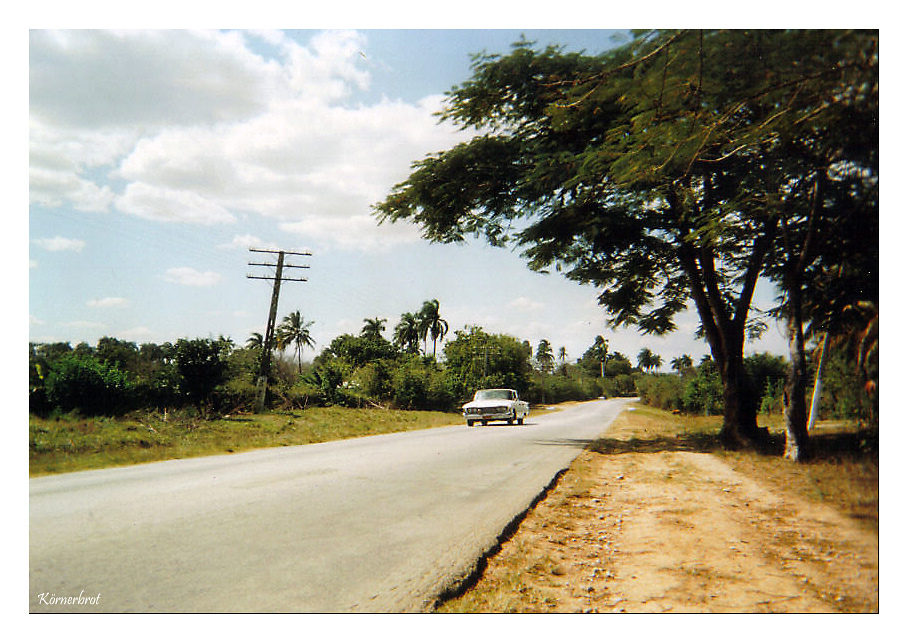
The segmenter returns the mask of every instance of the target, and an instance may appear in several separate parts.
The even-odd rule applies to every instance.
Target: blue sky
[[[599,333],[610,339],[611,348],[634,358],[645,345],[668,361],[684,352],[698,359],[709,351],[705,342],[694,339],[695,314],[680,316],[679,331],[666,337],[641,336],[633,329],[610,330],[596,301],[597,290],[554,275],[532,274],[517,251],[491,248],[480,242],[457,245],[429,245],[412,225],[377,225],[369,208],[409,174],[410,163],[468,137],[432,115],[441,108],[445,90],[468,79],[472,52],[505,53],[523,32],[530,40],[593,53],[613,46],[625,33],[600,30],[467,30],[247,31],[30,31],[29,40],[29,339],[35,342],[95,342],[104,335],[141,343],[226,335],[241,344],[265,326],[271,294],[270,282],[246,279],[247,273],[265,274],[246,263],[263,259],[248,252],[250,246],[312,251],[305,283],[286,283],[282,288],[278,318],[298,309],[310,321],[318,352],[340,333],[359,333],[365,317],[387,317],[387,338],[403,312],[416,311],[426,299],[436,298],[452,332],[473,324],[536,344],[544,337],[576,360]],[[785,354],[785,343],[774,323],[764,338],[747,349]],[[773,296],[766,286],[758,295],[765,305]]]

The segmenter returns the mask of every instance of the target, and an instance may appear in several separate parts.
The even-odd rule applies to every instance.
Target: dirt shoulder
[[[832,472],[782,462],[778,457],[745,456],[710,450],[708,433],[679,433],[685,422],[668,415],[627,411],[608,434],[579,456],[554,490],[530,512],[516,533],[488,563],[478,584],[466,594],[439,607],[445,612],[469,612],[788,613],[877,612],[878,601],[877,469],[857,471],[854,464],[838,462]],[[851,500],[825,486],[823,478],[840,479],[835,485],[843,487],[843,471],[861,480]],[[874,516],[857,508],[866,508],[873,504]]]

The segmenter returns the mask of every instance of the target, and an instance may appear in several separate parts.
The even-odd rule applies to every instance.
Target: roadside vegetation
[[[715,364],[706,355],[696,367],[688,355],[669,360],[673,373],[659,372],[663,359],[646,348],[637,355],[637,366],[599,335],[581,357],[571,363],[564,349],[553,351],[548,339],[533,345],[506,335],[490,334],[475,326],[456,331],[449,341],[421,351],[419,334],[411,342],[398,332],[409,318],[404,314],[393,343],[383,338],[384,320],[367,319],[362,334],[337,336],[312,362],[303,362],[299,350],[290,355],[279,351],[270,363],[267,413],[255,414],[257,379],[262,350],[253,337],[246,347],[238,347],[228,338],[184,340],[162,345],[134,343],[105,337],[94,347],[64,343],[30,345],[30,384],[29,459],[33,475],[316,442],[459,423],[459,407],[480,387],[513,387],[538,410],[560,403],[606,397],[640,396],[644,404],[672,412],[692,425],[703,428],[702,418],[710,418],[704,440],[717,441],[716,415],[722,412],[722,386]],[[834,349],[827,362],[826,383],[819,407],[821,419],[841,419],[877,444],[877,401],[844,349]],[[778,421],[783,407],[783,389],[789,367],[782,358],[758,354],[745,360],[754,388],[765,393],[756,412]],[[298,314],[284,319],[308,325]]]
[[[371,409],[325,408],[312,407],[304,411],[287,411],[255,415],[241,414],[206,420],[190,409],[166,414],[154,412],[133,412],[120,417],[82,417],[74,414],[54,415],[44,418],[32,414],[29,425],[30,476],[244,451],[252,449],[316,443],[448,425],[460,422],[460,416],[452,413]]]
[[[438,300],[425,303],[420,312],[403,314],[390,342],[383,334],[388,321],[381,318],[366,318],[362,333],[337,335],[312,361],[302,361],[303,347],[315,344],[307,331],[310,325],[297,310],[284,318],[274,347],[263,348],[261,334],[254,333],[243,347],[229,338],[185,339],[159,344],[141,344],[105,336],[93,347],[83,342],[74,347],[67,342],[29,344],[29,405],[31,413],[44,418],[64,414],[110,417],[145,411],[161,414],[193,408],[202,419],[253,411],[257,406],[262,363],[268,366],[266,408],[284,411],[306,410],[315,407],[365,408],[451,412],[470,399],[477,388],[515,388],[530,404],[549,404],[607,396],[635,395],[634,369],[625,355],[607,352],[601,336],[582,357],[570,362],[564,347],[555,354],[547,339],[541,340],[535,351],[529,341],[502,334],[490,334],[475,325],[454,331],[443,345],[449,326],[439,315]]]

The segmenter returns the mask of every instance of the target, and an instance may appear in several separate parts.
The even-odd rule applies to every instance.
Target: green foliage
[[[523,399],[533,404],[556,404],[568,401],[581,401],[594,399],[603,394],[597,379],[589,378],[579,378],[577,373],[572,373],[570,369],[568,375],[552,375],[544,373],[535,374],[532,381],[525,392],[521,392]]]
[[[721,413],[723,409],[723,385],[716,364],[711,360],[705,360],[697,367],[692,375],[685,379],[684,390],[682,395],[681,408],[688,412],[709,415]]]
[[[643,404],[663,409],[674,410],[682,408],[685,392],[683,383],[678,376],[667,374],[639,374],[635,379],[638,394]]]
[[[636,395],[637,390],[634,378],[630,373],[618,373],[598,380],[597,384],[602,394],[607,397],[627,397]]]
[[[314,364],[324,364],[338,359],[348,368],[352,370],[378,360],[386,360],[396,358],[397,352],[393,345],[380,336],[355,336],[351,334],[344,334],[335,338],[330,344],[316,359]]]
[[[554,356],[551,345],[548,340],[543,339],[539,342],[536,353],[535,359],[539,369],[544,373],[551,373],[554,368]]]
[[[304,394],[312,394],[316,399],[314,403],[332,405],[342,403],[343,397],[339,390],[344,381],[344,374],[338,360],[324,360],[315,365],[312,370],[301,377],[301,383],[308,386],[299,393]]]
[[[759,406],[758,411],[767,412],[773,409],[781,409],[783,391],[788,373],[788,365],[783,358],[765,353],[752,356],[745,359],[745,367],[752,385],[752,389],[760,395],[755,401]]]
[[[74,411],[87,415],[113,415],[130,409],[134,403],[135,387],[127,375],[115,366],[100,362],[95,357],[81,357],[69,353],[56,361],[45,379],[45,396],[50,407],[59,409],[65,412]]]
[[[134,342],[123,341],[110,337],[102,337],[98,342],[95,354],[99,361],[115,366],[122,371],[126,371],[136,373],[138,370],[140,354],[138,347]]]
[[[374,401],[391,400],[394,396],[393,376],[397,369],[397,363],[389,360],[376,360],[359,368],[354,372],[352,380],[363,394]]]
[[[416,409],[446,411],[452,409],[455,399],[449,388],[445,372],[433,363],[428,363],[419,359],[410,359],[402,363],[394,373],[392,380],[394,405],[399,409],[416,410]]]
[[[223,355],[226,348],[223,342],[207,339],[181,340],[176,343],[175,354],[176,367],[181,379],[181,389],[187,397],[188,401],[196,405],[201,412],[212,403],[211,397],[216,387],[224,382],[227,372],[227,364]]]
[[[878,401],[876,385],[877,373],[876,357],[871,366],[872,379],[868,378],[862,364],[858,364],[848,347],[833,347],[829,352],[822,375],[823,386],[819,410],[821,418],[840,418],[858,420],[868,427],[876,427],[878,420]],[[812,373],[816,373],[816,363]]]
[[[310,333],[309,328],[313,323],[313,321],[306,322],[303,317],[300,311],[294,311],[286,316],[275,332],[276,336],[276,346],[282,351],[290,346],[294,346],[294,352],[297,357],[298,363],[298,369],[302,372],[302,354],[304,346],[314,347],[314,343]]]
[[[469,399],[477,389],[495,387],[511,388],[521,392],[525,391],[530,383],[531,369],[530,360],[532,352],[531,347],[510,336],[499,334],[488,334],[478,327],[455,331],[456,337],[445,345],[446,366],[451,389],[456,399],[463,401]]]

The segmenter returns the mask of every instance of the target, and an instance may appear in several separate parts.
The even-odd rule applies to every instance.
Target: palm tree
[[[313,323],[313,321],[305,322],[299,310],[286,315],[276,332],[277,346],[282,351],[292,344],[294,345],[294,352],[298,360],[298,369],[302,373],[302,353],[304,345],[314,348],[314,343],[310,333],[309,328]]]
[[[264,343],[264,339],[262,334],[257,332],[253,332],[246,344],[246,348],[251,349],[261,349]]]
[[[559,348],[558,357],[560,364],[560,370],[563,375],[567,375],[567,371],[566,366],[568,356],[567,352],[566,347],[563,346]]]
[[[638,367],[645,370],[652,370],[661,366],[663,361],[661,357],[651,352],[648,348],[643,348],[638,355]]]
[[[440,317],[439,309],[440,305],[438,300],[434,299],[425,302],[417,315],[420,325],[420,334],[424,342],[424,354],[427,336],[431,336],[433,340],[433,358],[435,358],[437,341],[445,335],[449,329],[448,323]]]
[[[372,339],[381,339],[381,335],[385,328],[386,318],[367,318],[363,320],[365,324],[361,332],[361,336]]]
[[[671,368],[680,375],[683,375],[693,368],[693,363],[692,358],[687,354],[674,358],[670,363]]]
[[[420,322],[416,314],[410,313],[403,313],[400,321],[396,326],[394,332],[394,343],[407,353],[418,353],[419,349],[418,345],[420,338]]]
[[[542,339],[539,343],[537,348],[536,359],[543,373],[551,373],[553,366],[553,354],[551,346],[548,340]]]
[[[605,364],[608,358],[609,341],[598,335],[595,339],[592,349],[594,357],[599,361],[600,367],[600,376],[601,378],[605,377]]]

